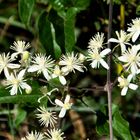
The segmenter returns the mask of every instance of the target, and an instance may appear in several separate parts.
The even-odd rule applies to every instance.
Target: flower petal
[[[70,99],[70,95],[67,95],[65,99],[64,103],[69,103]]]
[[[125,56],[121,56],[117,58],[119,59],[119,60],[123,62],[128,62],[127,58]]]
[[[138,32],[137,30],[133,35],[132,37],[132,41],[135,42],[140,34],[139,30]]]
[[[124,96],[126,95],[128,88],[129,87],[124,87],[121,92],[121,95]]]
[[[111,38],[107,41],[110,42],[120,43],[120,41],[114,38]]]
[[[30,72],[34,72],[39,70],[40,69],[38,65],[33,65],[29,67],[27,71]]]
[[[66,109],[64,108],[62,108],[59,114],[59,118],[63,118],[64,117],[66,113]]]
[[[107,48],[108,49],[104,49],[100,54],[102,58],[103,57],[109,53],[110,51],[111,53],[111,49]]]
[[[55,103],[61,107],[63,107],[64,103],[63,105],[63,102],[58,99],[55,99]]]
[[[65,85],[66,84],[66,80],[64,76],[59,76],[59,79],[62,85]]]
[[[98,61],[97,60],[93,60],[91,64],[92,69],[93,68],[97,68]]]
[[[135,90],[138,88],[138,85],[130,83],[129,86],[130,89]]]
[[[103,67],[107,69],[109,69],[109,67],[107,63],[102,59],[101,58],[100,62]]]

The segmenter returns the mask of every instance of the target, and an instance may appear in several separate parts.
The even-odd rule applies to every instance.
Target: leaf
[[[40,41],[44,47],[47,51],[46,52],[47,55],[51,55],[51,56],[56,58],[56,59],[60,57],[61,53],[61,49],[59,45],[57,43],[55,37],[55,30],[52,23],[50,22],[48,18],[48,14],[45,12],[43,12],[40,17],[38,25],[39,33],[39,37]]]
[[[18,6],[19,16],[21,20],[24,24],[28,26],[30,21],[31,15],[32,14],[35,2],[35,0],[19,0],[18,2]]]
[[[74,31],[75,27],[75,18],[77,11],[78,13],[77,8],[73,8],[75,7],[68,9],[67,14],[66,12],[66,16],[64,22],[64,27],[65,41],[65,46],[66,52],[70,52],[74,49],[75,43],[75,29]]]
[[[28,103],[26,102],[33,103],[31,104],[37,103],[38,98],[42,95],[17,95],[13,96],[9,95],[10,96],[4,96],[0,97],[0,103]]]
[[[114,113],[113,120],[113,128],[116,132],[118,136],[119,137],[123,139],[124,140],[132,140],[132,138],[129,128],[129,124],[121,115],[119,111],[117,111]]]
[[[26,111],[22,109],[18,109],[17,112],[16,117],[14,121],[15,122],[15,126],[16,128],[25,120],[27,113]]]

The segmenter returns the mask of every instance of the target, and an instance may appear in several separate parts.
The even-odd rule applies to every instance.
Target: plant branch
[[[111,53],[108,57],[108,60],[107,61],[110,69],[107,71],[107,89],[108,103],[109,120],[109,128],[110,136],[110,140],[113,140],[113,135],[112,120],[112,93],[111,78],[111,56],[112,58]],[[110,39],[111,38],[112,26],[112,20],[113,6],[113,0],[110,0],[109,9],[109,18],[108,33],[108,37],[106,38]],[[111,50],[111,45],[109,41],[108,45],[108,49],[109,47]]]

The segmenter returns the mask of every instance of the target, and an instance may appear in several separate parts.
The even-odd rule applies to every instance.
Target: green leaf
[[[129,123],[122,117],[119,111],[117,111],[114,113],[113,120],[113,128],[117,134],[118,136],[119,137],[123,139],[124,140],[132,140],[132,138],[129,127]]]
[[[56,58],[56,59],[60,57],[61,53],[61,51],[60,47],[56,41],[55,36],[55,30],[53,24],[49,21],[48,16],[49,15],[45,12],[43,12],[40,17],[38,25],[39,33],[39,37],[40,41],[45,49],[46,49],[46,54]]]
[[[35,0],[19,0],[18,2],[18,6],[19,16],[21,20],[24,24],[28,26],[30,21],[31,15],[32,14],[35,2]]]
[[[65,40],[65,44],[66,52],[70,52],[73,51],[75,44],[75,29],[74,31],[75,27],[75,18],[77,11],[78,13],[77,8],[73,8],[75,7],[68,9],[67,14],[66,12],[66,16],[64,22],[64,26]]]
[[[17,95],[13,96],[9,95],[0,97],[0,103],[27,103],[28,102],[32,104],[37,103],[38,98],[42,95],[33,95],[29,94],[31,95]]]
[[[26,111],[22,109],[18,109],[17,112],[16,117],[14,121],[15,122],[15,126],[16,128],[25,120],[27,113]]]

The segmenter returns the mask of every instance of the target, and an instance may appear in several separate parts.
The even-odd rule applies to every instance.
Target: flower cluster
[[[117,39],[113,38],[111,38],[107,41],[112,42],[119,44],[116,46],[120,46],[121,50],[121,53],[119,57],[118,58],[118,62],[119,60],[121,64],[122,63],[124,71],[123,74],[124,75],[128,74],[127,78],[123,78],[125,77],[123,76],[118,77],[119,86],[122,88],[121,94],[122,96],[126,95],[128,88],[133,89],[131,90],[136,90],[138,87],[138,85],[130,83],[133,79],[133,83],[135,78],[139,73],[140,69],[140,44],[137,43],[138,38],[140,34],[140,18],[135,18],[137,19],[132,20],[132,23],[127,25],[130,27],[128,27],[127,32],[121,30],[120,33],[117,31],[116,30]]]
[[[134,83],[136,79],[135,77],[140,73],[140,44],[136,43],[140,34],[140,18],[135,18],[129,26],[127,32],[122,30],[120,32],[116,31],[117,38],[110,38],[105,44],[105,38],[104,34],[99,32],[92,37],[89,41],[87,48],[86,55],[80,53],[68,52],[62,55],[58,61],[53,60],[51,56],[47,56],[46,54],[40,53],[33,55],[32,56],[28,50],[31,47],[30,44],[23,41],[15,41],[10,48],[15,52],[10,55],[10,53],[5,54],[5,53],[0,54],[0,74],[4,74],[6,80],[4,86],[6,86],[6,89],[9,89],[11,95],[17,95],[20,91],[21,95],[25,90],[25,93],[32,93],[32,87],[28,83],[28,78],[26,77],[28,74],[28,77],[33,74],[35,74],[38,76],[42,76],[46,82],[48,82],[56,77],[58,79],[62,87],[68,84],[67,75],[70,73],[78,71],[83,73],[87,69],[84,65],[84,61],[90,61],[90,65],[93,69],[97,69],[101,66],[107,70],[111,69],[105,59],[111,53],[115,53],[115,49],[120,46],[120,52],[119,56],[115,57],[119,63],[123,65],[123,74],[118,76],[119,87],[122,88],[121,94],[122,96],[126,95],[128,89],[136,90],[138,87],[138,85]],[[38,99],[39,104],[41,102],[42,98],[47,97],[50,102],[56,107],[59,106],[61,110],[57,118],[56,112],[49,110],[45,106],[40,106],[37,110],[36,116],[39,120],[40,124],[51,129],[46,133],[40,133],[36,131],[27,134],[22,140],[32,140],[30,139],[39,140],[45,139],[52,140],[64,140],[63,133],[60,129],[56,128],[57,119],[65,116],[67,110],[71,109],[72,105],[71,100],[69,94],[63,94],[64,100],[54,99],[54,103],[50,97],[52,92],[60,90],[58,88],[54,88],[49,91],[45,91],[46,93]],[[106,48],[105,45],[111,42],[117,44],[111,52],[111,48]]]

